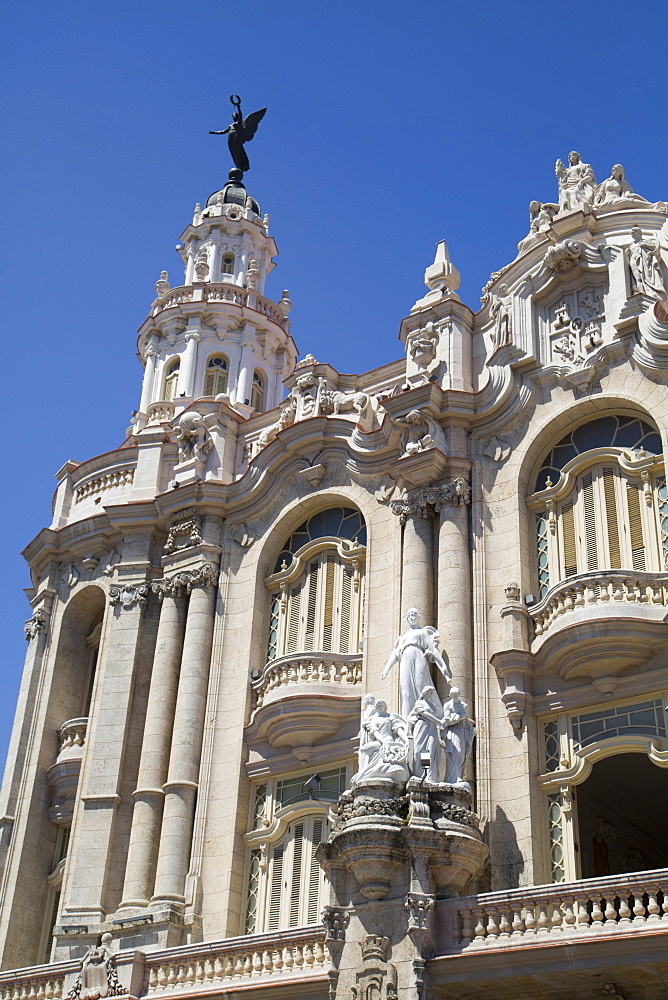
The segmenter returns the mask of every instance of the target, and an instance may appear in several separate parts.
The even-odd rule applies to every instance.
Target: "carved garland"
[[[466,505],[470,503],[471,492],[469,484],[460,476],[447,483],[437,486],[423,488],[407,495],[400,499],[391,501],[390,506],[393,513],[401,518],[403,524],[408,516],[427,518],[440,511],[447,504],[458,506]]]
[[[112,586],[109,590],[109,601],[110,605],[115,606],[119,604],[124,608],[130,608],[137,604],[143,608],[147,603],[151,587],[149,581],[142,581],[140,582],[131,584],[129,583],[122,586]]]
[[[152,584],[153,592],[157,594],[160,601],[166,596],[177,597],[186,594],[190,594],[195,587],[206,587],[215,582],[217,575],[217,570],[213,565],[206,563],[192,570],[181,571],[163,581]]]
[[[180,550],[201,544],[202,540],[201,534],[202,520],[198,513],[197,508],[188,508],[177,513],[172,519],[172,523],[164,549],[164,554],[170,554],[176,550]],[[186,539],[181,545],[177,544],[177,539]]]

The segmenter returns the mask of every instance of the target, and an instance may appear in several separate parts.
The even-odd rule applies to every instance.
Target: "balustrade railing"
[[[192,301],[198,301],[231,303],[260,312],[281,327],[286,327],[286,318],[276,304],[271,300],[251,289],[245,289],[235,285],[220,283],[205,283],[192,286],[185,286],[172,289],[156,301],[153,312],[156,314],[168,308]]]
[[[75,499],[75,503],[79,503],[90,496],[99,494],[108,490],[132,484],[134,477],[134,467],[124,468],[113,469],[101,475],[86,481],[80,485],[76,485]]]
[[[175,403],[167,401],[159,401],[151,404],[147,407],[147,424],[150,425],[170,422],[173,420],[175,411]]]
[[[449,941],[443,953],[462,952],[469,948],[491,947],[507,943],[528,945],[570,936],[613,935],[627,930],[632,924],[634,932],[661,927],[668,930],[668,869],[652,871],[491,893],[445,901],[442,905],[445,909]]]
[[[281,984],[287,981],[321,974],[325,978],[329,957],[324,941],[324,932],[317,926],[297,930],[237,938],[162,952],[146,954],[145,993],[150,996],[165,995],[182,990],[192,991],[199,989],[210,991],[220,983],[230,985],[242,982]]]
[[[61,752],[74,746],[82,748],[85,743],[88,721],[87,716],[69,720],[62,725],[59,732],[59,738],[60,742],[59,751]]]
[[[536,638],[543,635],[557,618],[567,613],[602,604],[612,605],[619,604],[650,606],[654,605],[667,606],[668,574],[628,570],[606,570],[591,572],[564,580],[550,590],[542,602],[528,609],[534,622]]]
[[[67,962],[56,966],[36,966],[15,970],[0,972],[0,1000],[61,1000],[63,994],[65,975],[75,967],[72,963]]]
[[[316,652],[312,653],[294,653],[269,661],[265,667],[260,677],[252,682],[255,707],[260,707],[268,694],[277,688],[304,683],[316,683],[338,684],[348,686],[362,684],[362,656],[357,654],[329,653]]]

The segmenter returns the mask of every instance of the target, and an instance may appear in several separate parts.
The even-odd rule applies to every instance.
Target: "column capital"
[[[115,606],[119,604],[123,608],[132,608],[136,604],[143,608],[146,605],[151,588],[150,583],[146,580],[135,583],[127,583],[121,586],[112,586],[109,590],[109,601],[110,605]]]
[[[157,594],[161,601],[166,596],[177,597],[183,594],[190,594],[195,587],[206,588],[217,580],[217,568],[210,563],[205,563],[193,569],[180,571],[165,579],[152,585],[153,592]]]
[[[408,516],[413,517],[428,518],[441,511],[444,506],[461,506],[470,504],[471,489],[468,483],[463,477],[456,477],[444,483],[426,487],[407,493],[402,498],[390,501],[390,507],[393,513],[401,518],[403,524]]]

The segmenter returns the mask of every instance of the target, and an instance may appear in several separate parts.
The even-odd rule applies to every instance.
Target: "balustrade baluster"
[[[535,902],[532,898],[525,906],[523,912],[523,916],[526,932],[531,934],[536,933]]]
[[[634,888],[634,900],[633,911],[635,920],[645,922],[645,908],[643,898],[645,890],[639,886]]]
[[[617,891],[619,902],[618,921],[620,925],[627,925],[631,923],[632,912],[628,904],[629,898],[631,894],[629,888],[622,885]]]
[[[564,591],[564,601],[563,599],[564,614],[572,610],[574,606],[573,597],[573,592],[570,588]]]
[[[225,975],[223,962],[220,955],[216,955],[214,966],[214,972],[213,976],[214,980],[219,980],[223,979]]]
[[[551,924],[550,928],[551,932],[563,932],[563,915],[561,907],[562,903],[561,897],[556,897],[552,902]]]
[[[573,896],[565,896],[563,899],[563,919],[565,926],[562,926],[562,929],[567,932],[571,931],[576,921],[575,909]]]
[[[304,963],[304,956],[302,947],[298,943],[294,949],[294,964],[297,968],[301,968]]]
[[[509,938],[511,935],[511,926],[508,917],[508,908],[509,904],[502,904],[500,907],[499,934],[499,938]]]
[[[315,964],[320,966],[324,965],[327,960],[327,958],[323,944],[321,940],[317,939],[315,942],[314,951]]]
[[[638,596],[638,603],[648,603],[648,599],[647,588],[643,581],[638,579],[635,583]]]
[[[151,992],[156,990],[158,986],[158,971],[152,966],[149,971],[148,984],[148,991]]]
[[[273,969],[273,965],[272,956],[269,950],[265,949],[262,955],[262,967],[265,972],[270,973]]]
[[[584,592],[584,586],[582,583],[578,583],[575,588],[575,597],[574,604],[577,609],[584,607],[585,603]]]
[[[591,581],[586,584],[587,599],[587,603],[591,604],[596,603],[597,599],[596,585]]]
[[[548,907],[546,901],[538,901],[537,906],[538,913],[537,918],[537,933],[548,933],[550,928],[550,920],[548,914]]]
[[[498,911],[496,905],[487,905],[487,912],[488,916],[487,923],[487,938],[498,938],[499,932],[499,927],[496,919]]]
[[[275,971],[281,972],[283,968],[284,964],[283,957],[283,952],[281,948],[278,948],[273,951],[272,956],[272,966]]]
[[[610,593],[611,581],[609,577],[603,576],[600,580],[600,595],[599,600],[603,602],[610,600]]]
[[[177,970],[174,965],[170,964],[168,968],[167,978],[167,982],[166,984],[168,988],[173,988],[176,982],[177,976]]]
[[[473,915],[476,920],[475,930],[474,931],[476,939],[483,940],[486,935],[486,930],[484,922],[484,908],[476,905],[472,910]]]
[[[599,897],[593,895],[592,900],[592,911],[591,916],[593,928],[600,929],[603,924],[603,919],[604,915],[600,905],[601,901]]]
[[[244,968],[243,957],[241,953],[237,953],[235,957],[236,958],[234,972],[234,976],[238,976],[241,977],[244,973]]]
[[[615,577],[613,581],[613,588],[612,599],[619,602],[624,600],[624,595],[623,578]]]
[[[648,902],[647,909],[648,913],[647,922],[656,922],[660,919],[661,909],[657,902],[658,886],[653,886],[648,889]]]
[[[625,583],[627,590],[627,600],[630,604],[636,602],[637,598],[635,586],[635,580],[632,578],[625,578]]]
[[[288,972],[293,968],[294,964],[294,953],[292,945],[286,945],[284,956],[284,961],[285,967]]]
[[[584,928],[589,929],[590,918],[587,907],[587,896],[575,896],[576,928],[579,931]]]
[[[512,908],[512,930],[513,936],[523,935],[525,931],[525,925],[523,915],[525,908],[521,902],[516,902]]]
[[[616,922],[618,917],[617,910],[615,906],[615,898],[614,890],[610,890],[610,895],[604,900],[605,904],[604,914],[606,922]]]
[[[306,966],[313,966],[315,958],[312,944],[311,942],[307,942],[304,947],[304,962]]]
[[[534,621],[535,632],[536,638],[543,634],[543,615],[538,615]]]

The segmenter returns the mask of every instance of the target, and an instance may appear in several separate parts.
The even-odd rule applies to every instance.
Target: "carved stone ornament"
[[[128,995],[128,990],[118,980],[115,958],[111,950],[112,934],[104,933],[99,944],[88,949],[81,961],[81,969],[74,984],[66,996],[65,1000],[97,1000],[101,998]]]
[[[388,938],[375,935],[367,935],[361,944],[362,956],[362,968],[356,974],[356,983],[350,987],[352,1000],[368,1000],[368,998],[378,998],[378,1000],[397,1000],[397,972],[396,968],[387,958],[390,943]]]
[[[180,463],[194,459],[196,464],[203,468],[206,462],[209,453],[213,447],[213,442],[207,428],[205,419],[198,411],[188,410],[180,418],[174,430],[178,445],[178,459]]]
[[[48,616],[44,609],[38,607],[34,612],[31,618],[26,621],[24,625],[25,636],[27,641],[34,639],[39,633],[45,629],[48,620]]]
[[[420,893],[414,893],[412,892],[407,894],[404,905],[408,915],[408,931],[427,931],[429,918],[434,906],[435,901],[433,896]]]
[[[322,915],[322,920],[325,930],[325,940],[328,942],[345,940],[345,933],[350,920],[350,914],[348,910],[339,907],[325,906]]]
[[[295,370],[311,365],[317,365],[318,363],[316,359],[313,355],[309,353],[304,358],[297,362],[293,370]]]
[[[353,796],[351,792],[344,792],[340,797],[336,809],[336,820],[334,826],[335,830],[341,829],[349,820],[362,817],[368,817],[389,816],[403,818],[407,813],[409,802],[409,795],[404,795],[381,799],[374,796],[357,795]]]
[[[520,599],[520,588],[518,582],[512,581],[506,584],[504,588],[506,599],[507,601],[518,602]]]
[[[148,581],[144,581],[134,584],[128,583],[122,586],[112,586],[109,590],[109,601],[110,605],[115,606],[119,604],[124,608],[128,609],[137,604],[142,607],[146,605],[151,587]]]
[[[413,361],[418,367],[425,368],[432,364],[436,357],[436,351],[439,340],[439,334],[433,322],[429,321],[424,328],[419,328],[407,335],[407,345],[408,351]]]
[[[596,188],[596,179],[591,165],[581,161],[580,154],[576,151],[570,151],[568,158],[568,167],[559,158],[556,162],[555,172],[558,180],[559,198],[559,213],[581,210],[587,211],[591,208]]]
[[[403,524],[408,516],[427,518],[441,511],[444,506],[449,504],[455,506],[466,505],[470,503],[471,492],[469,484],[460,476],[444,484],[421,489],[402,498],[390,501],[390,507],[393,513],[401,518]]]
[[[156,295],[161,299],[170,289],[170,284],[168,280],[168,272],[164,270],[160,272],[160,277],[156,283],[155,288]]]
[[[574,268],[580,261],[583,250],[582,245],[575,240],[563,240],[548,249],[544,259],[549,268],[558,273],[566,272]]]
[[[193,507],[182,510],[173,515],[172,520],[164,550],[164,554],[170,554],[175,551],[199,545],[202,541],[201,533],[202,521],[197,509]]]
[[[215,581],[217,574],[216,568],[208,562],[195,569],[182,571],[160,582],[154,583],[152,587],[153,592],[157,594],[161,601],[166,595],[176,597],[186,594],[190,594],[194,588],[199,586],[204,587],[208,586]]]
[[[439,448],[445,455],[446,449],[443,431],[434,419],[417,409],[413,409],[404,417],[394,419],[395,425],[403,431],[401,440],[400,453],[401,457],[414,455],[432,448]]]

